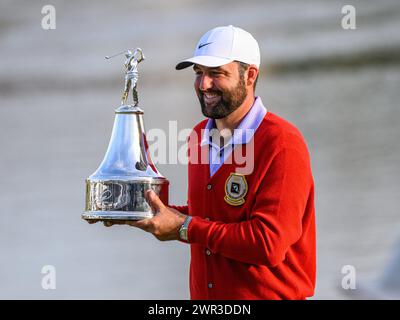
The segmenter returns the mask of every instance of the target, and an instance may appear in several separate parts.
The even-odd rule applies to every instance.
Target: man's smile
[[[220,101],[221,99],[221,94],[214,92],[205,92],[202,94],[204,102],[207,106],[214,105]]]

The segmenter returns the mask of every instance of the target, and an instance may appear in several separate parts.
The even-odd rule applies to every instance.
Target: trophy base
[[[168,180],[164,178],[133,177],[128,180],[116,179],[98,179],[89,177],[86,181],[86,201],[85,210],[82,215],[82,219],[94,221],[102,221],[119,220],[124,221],[140,220],[148,218],[152,218],[155,214],[146,199],[146,191],[153,190],[164,204],[168,205]]]
[[[110,211],[91,211],[89,212],[85,212],[81,215],[82,219],[87,220],[107,221],[112,220],[141,220],[154,217],[154,214],[150,212],[138,212],[140,211],[132,212]]]

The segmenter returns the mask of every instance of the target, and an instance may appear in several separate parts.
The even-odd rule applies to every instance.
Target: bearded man
[[[314,294],[316,267],[316,251],[314,187],[309,154],[303,136],[292,124],[271,112],[266,110],[260,98],[254,94],[260,66],[260,50],[257,42],[251,34],[237,27],[225,26],[212,29],[202,36],[196,47],[194,57],[180,62],[175,68],[179,70],[193,65],[195,75],[194,87],[200,102],[202,113],[207,118],[195,126],[189,138],[188,193],[188,205],[168,207],[150,190],[147,195],[148,201],[158,213],[152,218],[134,222],[121,222],[150,232],[160,240],[177,240],[190,244],[191,258],[189,284],[192,299],[306,299]],[[116,223],[106,222],[107,227]]]

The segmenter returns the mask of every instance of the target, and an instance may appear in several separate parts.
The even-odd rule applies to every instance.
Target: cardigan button
[[[212,185],[210,184],[207,185],[207,190],[211,190],[212,189]]]
[[[211,251],[207,249],[206,251],[206,255],[210,256],[211,255]]]
[[[208,283],[208,287],[210,290],[213,286],[213,284],[212,283]]]
[[[210,221],[210,218],[206,217],[205,219],[206,221]]]

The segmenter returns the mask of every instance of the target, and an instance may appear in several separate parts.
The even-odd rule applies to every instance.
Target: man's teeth
[[[208,98],[213,98],[218,96],[218,94],[214,93],[205,93],[204,95]]]
[[[215,103],[219,101],[220,99],[220,95],[216,93],[204,93],[204,98],[205,102],[209,104],[211,103]]]

